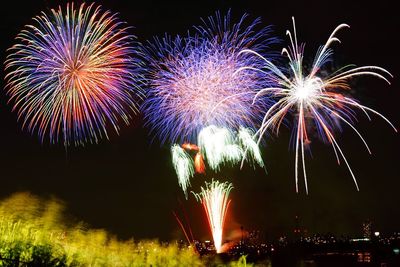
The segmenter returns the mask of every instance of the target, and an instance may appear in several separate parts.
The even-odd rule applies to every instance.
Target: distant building
[[[304,228],[301,223],[301,217],[298,215],[296,215],[295,218],[293,231],[291,235],[289,236],[293,236],[295,240],[299,241],[300,240],[304,237],[308,235],[308,233],[307,229]]]
[[[367,239],[371,239],[372,237],[372,225],[371,221],[368,220],[366,221],[362,224],[362,234],[363,238]]]

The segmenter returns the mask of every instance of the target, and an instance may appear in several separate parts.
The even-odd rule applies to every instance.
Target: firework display
[[[111,129],[118,133],[121,122],[129,124],[131,115],[137,112],[138,108],[137,102],[143,95],[139,86],[141,82],[140,63],[137,58],[135,37],[127,33],[127,28],[115,15],[108,11],[103,12],[99,6],[82,4],[78,7],[68,3],[66,9],[51,10],[49,14],[44,13],[34,18],[34,22],[19,33],[16,39],[18,43],[10,48],[5,64],[7,85],[6,90],[24,127],[31,132],[37,132],[42,142],[48,137],[51,143],[63,142],[65,146],[73,144],[97,143],[101,138],[107,138]]]
[[[297,38],[294,17],[293,20],[293,34],[287,30],[291,46],[282,50],[282,54],[288,57],[289,62],[287,67],[281,68],[273,63],[256,51],[245,49],[240,53],[256,55],[264,61],[264,65],[261,69],[250,66],[243,67],[237,72],[252,70],[260,73],[264,73],[274,82],[275,86],[259,89],[254,99],[256,103],[261,96],[267,96],[277,100],[266,112],[261,126],[256,133],[259,142],[268,129],[278,132],[283,120],[292,112],[295,122],[295,171],[296,193],[298,189],[299,156],[301,160],[306,193],[308,191],[305,158],[305,152],[311,141],[309,131],[314,126],[321,138],[332,146],[338,163],[343,159],[353,179],[357,189],[359,189],[355,176],[334,134],[334,129],[340,129],[341,124],[348,125],[360,138],[370,154],[370,150],[366,142],[354,125],[356,119],[354,110],[359,109],[370,119],[368,112],[372,113],[382,118],[397,131],[386,117],[374,110],[361,104],[346,94],[351,88],[347,82],[352,77],[363,75],[370,75],[381,79],[390,84],[385,75],[391,77],[390,73],[381,67],[373,66],[354,67],[353,65],[348,65],[329,75],[322,74],[321,70],[331,59],[333,52],[330,46],[334,43],[339,41],[335,34],[341,29],[350,27],[345,24],[339,25],[332,33],[325,44],[318,49],[310,71],[308,73],[303,65],[304,45],[299,45]]]
[[[172,38],[167,36],[162,39],[156,39],[143,48],[149,65],[148,78],[148,96],[143,106],[143,110],[146,121],[155,135],[159,137],[162,142],[181,143],[188,142],[193,143],[202,129],[208,126],[213,125],[230,129],[237,129],[241,126],[246,127],[254,127],[254,123],[262,120],[257,106],[261,104],[250,105],[255,94],[254,88],[265,86],[266,79],[258,73],[250,70],[237,71],[245,66],[260,67],[261,60],[253,55],[239,52],[244,49],[251,49],[255,51],[265,50],[275,40],[266,38],[269,32],[268,27],[257,31],[256,27],[259,23],[258,19],[246,26],[244,22],[246,15],[236,24],[230,25],[230,14],[222,18],[219,13],[214,17],[209,17],[208,21],[204,21],[204,26],[196,27],[194,36]]]
[[[226,182],[222,183],[218,181],[214,180],[210,183],[206,182],[206,186],[201,188],[201,192],[197,194],[194,194],[198,201],[200,201],[206,213],[209,225],[212,235],[214,243],[217,253],[222,253],[222,240],[225,220],[227,212],[228,211],[230,202],[229,197],[230,192],[233,188],[232,184]]]
[[[156,4],[152,1],[83,1],[50,5],[53,1],[13,1],[4,5],[2,22],[3,71],[2,158],[0,201],[0,266],[280,266],[334,264],[338,266],[400,266],[400,231],[393,228],[399,220],[400,214],[394,197],[398,192],[400,170],[397,133],[398,121],[396,104],[400,96],[398,90],[386,90],[391,86],[396,89],[396,39],[400,21],[395,8],[387,4],[330,3],[327,17],[326,6],[300,2],[286,3],[259,1],[164,2]],[[348,49],[336,49],[349,25],[339,23],[337,17],[344,17],[361,32],[349,37],[354,64],[347,64]],[[293,17],[285,15],[288,11],[299,14],[307,27],[301,32]],[[285,34],[272,20],[283,18],[288,21]],[[307,53],[305,46],[326,31],[326,35]],[[364,123],[372,123],[367,139],[361,128]],[[374,160],[369,159],[373,142],[378,146]],[[216,7],[224,11],[204,14]],[[363,83],[356,85],[360,76]],[[233,9],[226,12],[227,4]],[[392,135],[383,136],[385,130]]]
[[[159,137],[162,143],[166,142],[174,144],[171,150],[173,164],[178,176],[179,184],[187,196],[187,189],[190,184],[189,180],[194,174],[187,168],[192,162],[186,158],[184,165],[181,157],[183,149],[190,153],[195,153],[194,160],[194,168],[197,173],[205,173],[206,166],[215,171],[219,171],[221,165],[227,163],[234,164],[241,161],[244,155],[244,150],[249,150],[249,156],[253,156],[250,151],[257,150],[254,146],[247,148],[249,139],[237,141],[235,134],[240,129],[245,128],[254,129],[256,124],[261,122],[262,118],[260,111],[260,107],[268,104],[268,97],[253,106],[252,102],[256,92],[254,88],[265,87],[270,80],[252,70],[247,71],[242,67],[249,66],[256,68],[262,67],[262,61],[256,55],[240,53],[243,49],[250,49],[254,51],[266,51],[276,40],[272,38],[268,39],[269,28],[256,29],[259,23],[259,18],[245,26],[245,16],[237,23],[231,25],[229,12],[224,18],[217,12],[215,16],[204,21],[202,26],[195,27],[195,34],[184,37],[179,36],[172,38],[167,35],[162,39],[155,39],[143,46],[143,54],[146,58],[149,68],[147,73],[148,87],[147,98],[142,107],[147,125],[149,125],[154,135]],[[264,166],[258,150],[258,158],[254,161]],[[179,151],[178,144],[182,144]],[[255,141],[252,145],[258,146]]]

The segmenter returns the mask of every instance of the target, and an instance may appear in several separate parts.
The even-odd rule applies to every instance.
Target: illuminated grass
[[[63,218],[62,213],[63,208],[62,204],[54,200],[44,201],[28,194],[20,193],[0,202],[0,266],[203,266],[202,262],[192,249],[178,247],[177,243],[161,244],[157,241],[146,241],[134,242],[133,240],[121,241],[102,230],[88,230],[81,224],[69,227],[62,222]]]
[[[178,246],[177,241],[167,244],[152,240],[138,241],[122,241],[103,230],[91,230],[82,223],[70,225],[66,224],[63,212],[63,204],[55,199],[45,200],[26,193],[18,193],[0,202],[0,267],[11,266],[55,266],[59,267],[68,266],[88,266],[92,267],[105,266],[134,266],[164,266],[168,267],[179,266],[224,266],[222,263],[201,259],[192,248]],[[243,258],[236,262],[229,263],[228,266],[249,266]]]

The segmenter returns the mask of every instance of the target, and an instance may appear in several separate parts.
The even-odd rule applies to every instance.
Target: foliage
[[[29,267],[50,266],[61,267],[68,266],[72,267],[87,266],[93,267],[104,266],[113,266],[117,267],[128,266],[132,267],[141,266],[165,267],[184,266],[205,266],[204,262],[192,248],[178,246],[177,242],[167,244],[152,240],[147,240],[135,242],[133,240],[122,241],[111,235],[104,230],[96,229],[90,229],[82,223],[68,224],[63,212],[64,208],[63,203],[55,199],[42,199],[27,193],[18,193],[0,202],[0,267]],[[227,266],[248,266],[244,257],[237,262],[232,262]]]
[[[63,207],[61,202],[53,199],[47,200],[41,199],[26,193],[19,193],[5,200],[0,203],[0,266],[124,266],[202,266],[200,259],[192,249],[182,248],[175,243],[167,244],[162,244],[157,241],[144,241],[136,242],[132,240],[122,241],[102,230],[90,230],[82,224],[68,225],[64,224]]]

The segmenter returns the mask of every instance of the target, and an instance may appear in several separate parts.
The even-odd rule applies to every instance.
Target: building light
[[[351,242],[359,242],[366,241],[366,242],[371,240],[368,238],[357,238],[355,239],[350,239]]]

